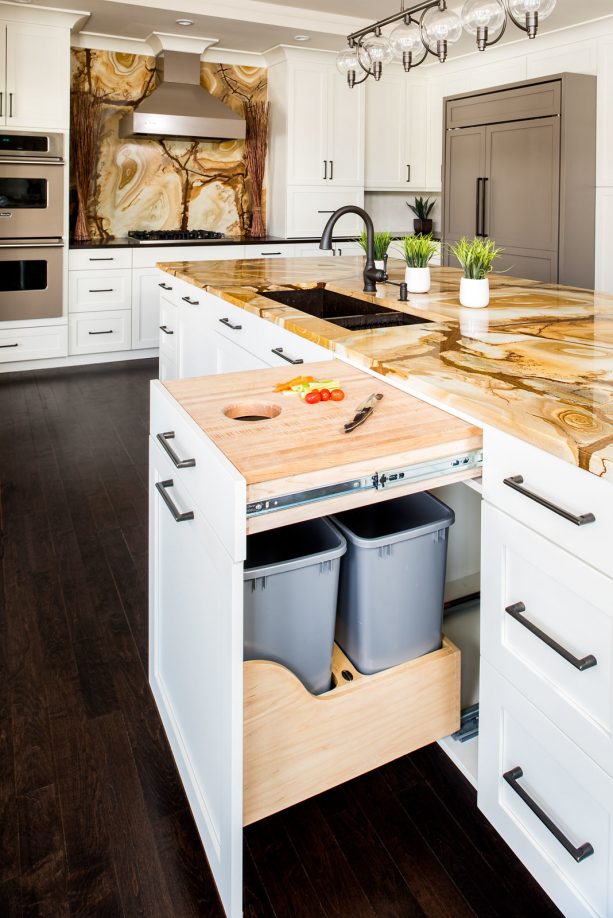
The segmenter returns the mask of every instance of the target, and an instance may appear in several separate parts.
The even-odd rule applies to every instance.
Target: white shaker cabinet
[[[158,269],[136,268],[132,270],[132,349],[158,348],[159,338],[160,311],[159,306],[160,294]]]
[[[16,128],[68,129],[69,123],[69,97],[70,35],[68,28],[59,28],[20,21],[12,22],[0,21],[0,124]]]
[[[367,190],[420,190],[426,188],[427,144],[428,133],[427,110],[427,89],[425,84],[415,82],[414,74],[407,74],[399,67],[390,66],[385,68],[380,84],[370,79],[366,83],[366,113],[367,117],[365,173],[365,185]]]

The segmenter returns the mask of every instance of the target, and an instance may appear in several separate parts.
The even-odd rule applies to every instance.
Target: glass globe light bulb
[[[521,20],[527,15],[537,13],[539,20],[546,19],[553,11],[556,5],[556,0],[509,0],[509,7],[514,18]]]
[[[390,62],[393,58],[394,54],[394,50],[391,43],[387,37],[382,36],[373,36],[365,40],[360,47],[360,58],[365,67],[371,68],[373,64],[385,64]]]
[[[502,27],[505,21],[505,10],[500,0],[467,0],[462,9],[461,17],[464,28],[471,34],[476,35],[479,29],[488,29],[490,39],[496,37],[496,33],[500,33]]]
[[[420,30],[417,24],[413,22],[407,25],[403,23],[396,28],[390,35],[390,41],[394,50],[395,54],[401,57],[405,53],[410,53],[414,54],[423,50]]]
[[[459,16],[451,10],[440,11],[437,7],[432,7],[425,13],[422,23],[428,44],[436,48],[437,42],[445,41],[449,44],[453,44],[461,37],[462,31],[462,22]]]
[[[355,72],[360,69],[360,65],[356,49],[348,47],[339,52],[336,59],[336,66],[338,71],[343,75],[345,75],[351,71]]]

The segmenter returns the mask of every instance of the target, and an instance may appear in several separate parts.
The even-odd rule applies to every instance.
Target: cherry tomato
[[[321,401],[321,395],[318,390],[314,390],[310,392],[305,396],[305,401],[309,404],[313,404],[317,403]]]
[[[335,401],[341,401],[344,399],[345,395],[344,391],[341,389],[333,389],[330,394],[331,399]]]
[[[321,401],[326,401],[330,400],[331,396],[331,391],[326,388],[319,390],[321,399]]]

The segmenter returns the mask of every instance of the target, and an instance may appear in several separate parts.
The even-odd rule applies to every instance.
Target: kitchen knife
[[[344,425],[344,432],[349,433],[366,421],[372,414],[376,405],[383,397],[383,393],[373,393],[358,406],[353,420]]]

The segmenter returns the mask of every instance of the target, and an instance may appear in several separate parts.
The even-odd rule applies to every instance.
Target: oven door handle
[[[8,164],[13,165],[25,164],[26,165],[53,166],[61,166],[65,165],[65,161],[61,157],[47,158],[28,158],[8,157],[0,156],[0,165]]]
[[[0,250],[5,249],[39,248],[64,248],[64,242],[41,242],[31,243],[23,241],[7,243],[3,241],[0,241]]]

